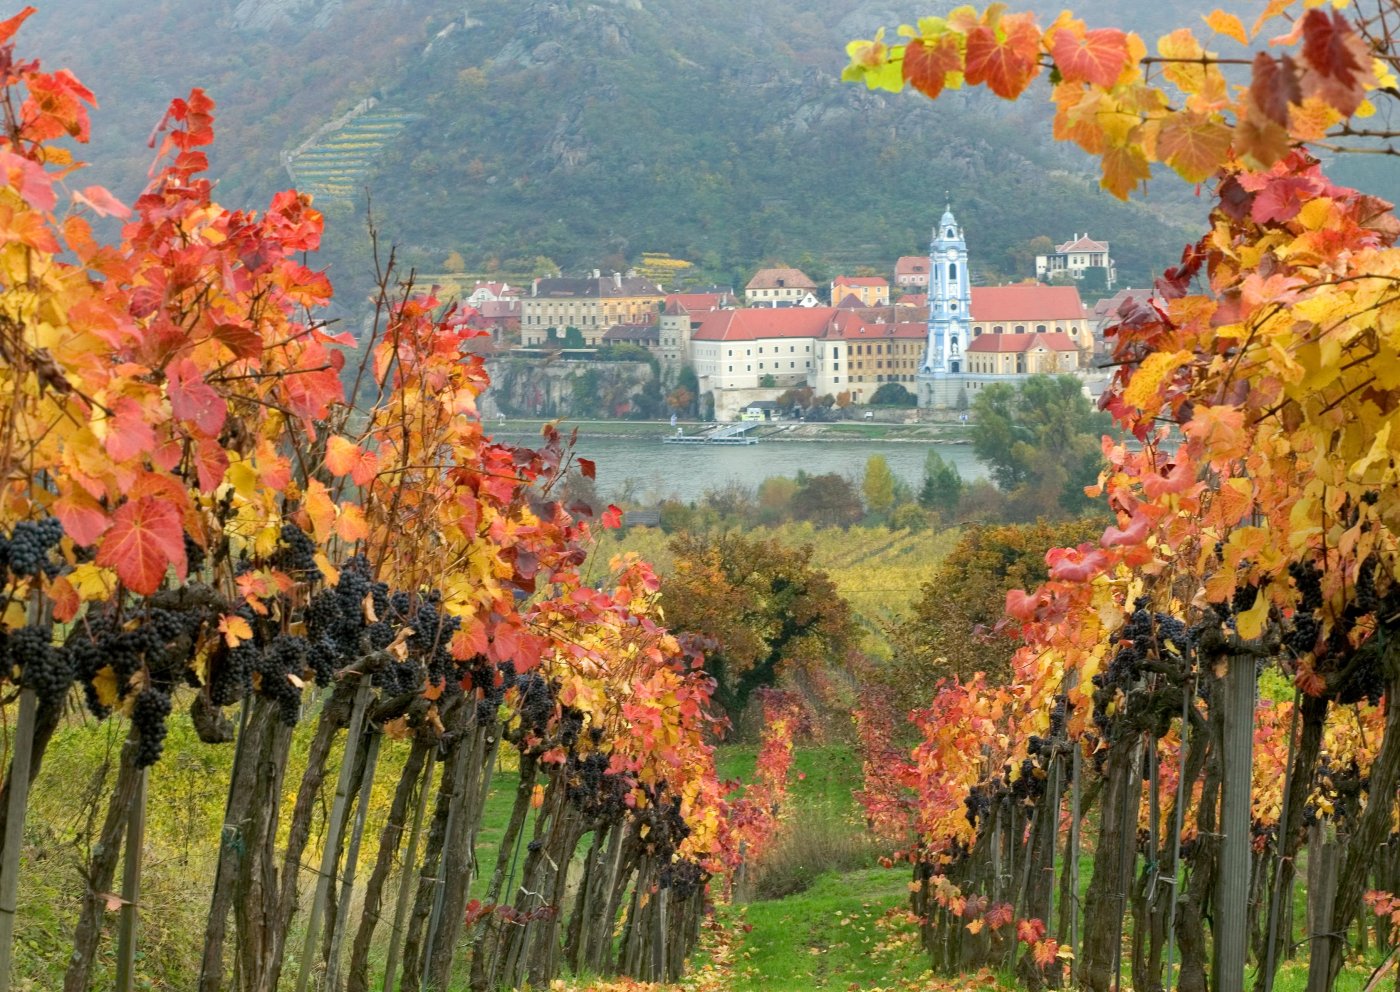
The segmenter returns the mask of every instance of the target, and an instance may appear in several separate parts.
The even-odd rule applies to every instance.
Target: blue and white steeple
[[[967,248],[962,228],[957,224],[949,204],[933,232],[930,247],[928,340],[921,372],[925,374],[956,374],[965,371],[964,351],[968,343],[971,303]]]

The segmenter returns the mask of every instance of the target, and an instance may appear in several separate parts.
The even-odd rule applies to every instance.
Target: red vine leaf
[[[174,565],[181,581],[187,572],[181,515],[179,509],[171,503],[148,496],[122,505],[114,514],[112,525],[104,537],[96,559],[99,565],[113,568],[125,586],[142,595],[151,595],[160,588],[169,566]]]

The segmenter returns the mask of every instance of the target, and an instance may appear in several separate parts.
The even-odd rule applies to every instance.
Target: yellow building
[[[866,307],[885,306],[889,304],[890,287],[888,282],[880,277],[864,277],[838,276],[831,284],[831,306],[838,306],[846,297],[854,296]]]
[[[1079,365],[1079,348],[1067,334],[1058,332],[1034,333],[1013,333],[988,334],[977,337],[967,349],[968,372],[974,375],[1003,375],[1062,374],[1076,371]]]
[[[596,271],[591,278],[561,278],[536,280],[529,294],[522,297],[520,302],[522,346],[537,347],[565,337],[567,328],[574,327],[580,331],[586,346],[597,347],[610,327],[618,326],[656,323],[666,295],[648,279],[616,273],[609,277],[599,275]]]

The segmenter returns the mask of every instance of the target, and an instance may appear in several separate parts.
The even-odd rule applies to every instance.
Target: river
[[[754,489],[767,476],[796,476],[800,470],[812,474],[837,473],[859,480],[871,455],[883,455],[895,475],[916,491],[922,486],[925,454],[935,448],[946,462],[955,465],[965,482],[987,477],[986,467],[975,458],[970,445],[936,444],[912,442],[825,440],[786,441],[769,439],[750,445],[664,444],[661,432],[654,438],[616,438],[580,436],[577,453],[596,462],[598,492],[601,498],[614,501],[624,498],[649,505],[670,497],[688,502],[700,499],[707,492],[735,482]],[[527,445],[538,441],[538,434],[496,433],[502,439]]]

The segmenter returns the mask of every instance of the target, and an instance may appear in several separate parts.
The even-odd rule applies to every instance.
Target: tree
[[[690,413],[694,405],[695,397],[685,386],[678,386],[667,395],[665,400],[666,406],[672,410],[677,415]]]
[[[664,604],[671,627],[708,642],[706,670],[717,682],[715,698],[733,720],[742,713],[754,691],[761,687],[820,676],[830,667],[843,665],[856,637],[854,616],[826,573],[812,566],[813,547],[788,548],[772,538],[752,540],[733,533],[714,535],[680,534],[669,545],[675,561],[674,573],[666,586]]]
[[[575,326],[567,326],[563,338],[563,346],[568,349],[582,349],[586,347],[586,341],[580,329]]]
[[[1016,496],[1031,516],[1048,512],[1078,514],[1091,505],[1082,490],[1096,480],[1100,462],[1100,436],[1108,428],[1109,417],[1094,410],[1074,377],[1034,375],[1015,386],[998,382],[979,392],[973,404],[973,448],[978,457],[990,466],[992,477],[1003,490]]]
[[[809,521],[819,526],[836,526],[845,527],[858,522],[864,514],[862,501],[854,485],[845,477],[834,472],[799,479],[799,489],[792,502],[794,516],[798,519]]]
[[[966,533],[922,587],[910,613],[887,628],[896,660],[881,681],[897,695],[900,709],[906,710],[925,700],[928,690],[939,678],[954,676],[966,680],[983,671],[994,685],[1008,682],[1011,676],[1009,664],[1018,643],[1011,637],[991,633],[1004,615],[1006,596],[1011,589],[1033,588],[1047,578],[1046,552],[1053,548],[1077,545],[1097,538],[1102,528],[1095,522],[1078,521],[1058,524],[1041,523],[977,526]]]
[[[865,498],[865,504],[870,513],[883,517],[893,508],[895,496],[895,478],[884,456],[880,455],[872,455],[867,459],[862,485],[862,491]]]
[[[873,394],[870,401],[871,406],[915,407],[917,403],[916,397],[900,383],[883,383]]]
[[[466,270],[466,264],[465,260],[458,250],[452,250],[443,262],[443,267],[445,272],[457,274]]]
[[[760,376],[759,383],[759,388],[775,388],[777,385],[777,378],[771,373]]]
[[[936,449],[930,448],[926,456],[924,468],[924,476],[918,499],[919,504],[926,509],[935,510],[946,516],[956,508],[963,492],[963,481],[955,465],[944,461]]]

